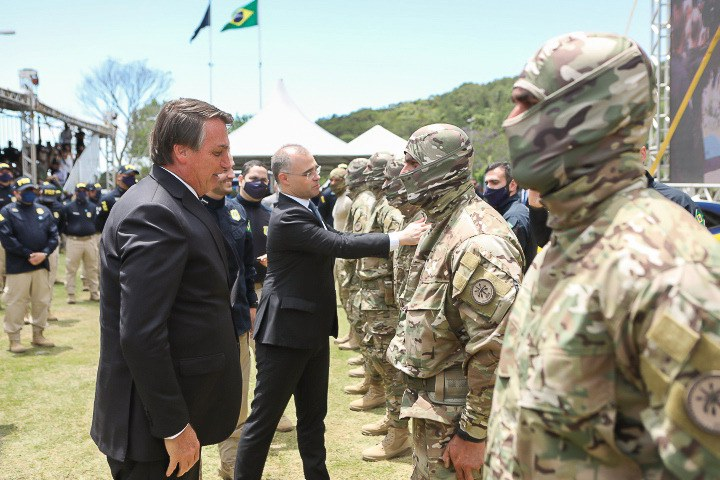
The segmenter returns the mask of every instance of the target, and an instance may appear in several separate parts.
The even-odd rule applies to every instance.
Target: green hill
[[[408,138],[418,127],[433,123],[450,123],[461,127],[471,136],[475,149],[475,174],[477,178],[487,164],[496,161],[508,161],[507,143],[500,125],[511,109],[510,95],[514,78],[502,78],[486,84],[466,83],[447,93],[420,100],[399,103],[380,109],[362,109],[346,115],[334,115],[328,118],[318,119],[317,124],[345,141],[350,141],[377,124],[404,138]]]

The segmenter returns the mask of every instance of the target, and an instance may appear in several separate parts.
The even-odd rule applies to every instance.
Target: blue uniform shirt
[[[51,212],[48,208],[37,203],[29,204],[18,202],[7,205],[0,210],[0,241],[6,252],[6,270],[8,274],[16,274],[28,272],[43,268],[49,269],[49,263],[47,259],[38,265],[31,265],[28,260],[31,253],[36,252],[42,252],[48,255],[54,251],[58,244],[58,232],[54,218]]]

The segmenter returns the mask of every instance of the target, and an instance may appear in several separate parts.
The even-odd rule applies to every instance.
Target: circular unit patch
[[[482,279],[473,285],[472,290],[472,296],[475,302],[481,305],[486,305],[491,302],[495,295],[495,289],[491,282],[485,279]]]
[[[685,406],[689,417],[699,428],[708,433],[716,435],[720,435],[720,371],[712,371],[702,375],[689,385]]]

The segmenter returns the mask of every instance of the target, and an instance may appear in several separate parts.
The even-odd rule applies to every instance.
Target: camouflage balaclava
[[[346,183],[347,165],[342,164],[332,170],[329,175],[328,179],[334,179],[337,181],[335,183],[330,185],[330,189],[336,196],[340,196],[346,191],[347,187]]]
[[[369,162],[364,172],[365,178],[368,184],[368,188],[374,193],[378,194],[381,192],[382,186],[385,180],[384,171],[387,164],[393,160],[393,154],[386,152],[376,152],[370,157]]]
[[[382,188],[389,205],[399,210],[407,220],[415,214],[420,208],[416,205],[410,204],[407,200],[407,192],[404,186],[400,180],[399,175],[404,166],[404,158],[399,157],[395,157],[387,163],[384,173],[385,180]]]
[[[357,158],[349,162],[345,179],[347,186],[352,192],[355,195],[367,189],[367,185],[365,181],[364,171],[369,164],[369,160],[365,158]]]
[[[458,127],[447,124],[433,124],[421,128],[412,134],[404,151],[421,165],[414,170],[399,176],[407,192],[407,198],[410,203],[418,205],[430,215],[449,199],[442,199],[450,193],[453,198],[459,194],[465,193],[462,186],[466,184],[471,187],[470,180],[469,162],[473,154],[473,147],[466,133]]]
[[[514,87],[524,88],[540,101],[535,106],[503,123],[508,140],[514,178],[521,187],[537,190],[544,196],[601,170],[612,170],[614,177],[629,179],[642,174],[642,166],[639,160],[639,149],[645,143],[654,104],[652,67],[648,58],[634,41],[620,35],[585,33],[571,33],[548,41],[529,61]],[[611,169],[606,167],[609,161],[615,162]]]

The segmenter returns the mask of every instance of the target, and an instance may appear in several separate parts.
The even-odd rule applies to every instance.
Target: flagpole
[[[258,18],[258,25],[257,23],[258,31],[258,62],[259,84],[259,108],[262,109],[262,66],[261,43],[261,26]]]
[[[209,12],[209,20],[208,24],[209,38],[209,64],[208,62],[209,70],[209,103],[213,104],[212,103],[212,88],[213,84],[212,71],[213,66],[212,59],[212,23],[211,4],[211,0],[209,0],[208,10]]]

